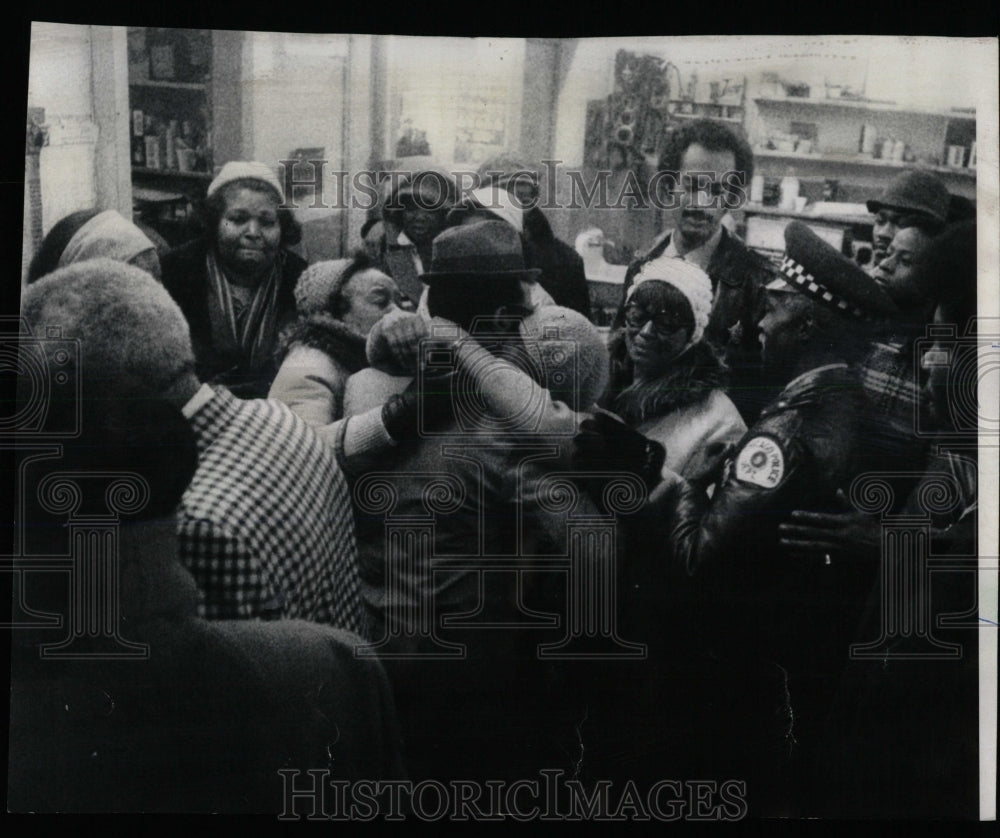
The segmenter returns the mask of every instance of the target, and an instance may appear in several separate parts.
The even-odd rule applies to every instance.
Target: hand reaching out
[[[598,412],[585,417],[579,426],[579,431],[574,440],[574,466],[582,471],[629,472],[639,475],[649,489],[660,481],[660,474],[666,455],[663,445],[646,437],[609,413]]]
[[[792,512],[790,520],[779,526],[781,544],[793,557],[820,561],[830,565],[834,559],[877,559],[880,553],[881,537],[881,525],[878,518],[852,509],[843,491],[838,488],[837,497],[844,511],[831,513],[797,510]]]

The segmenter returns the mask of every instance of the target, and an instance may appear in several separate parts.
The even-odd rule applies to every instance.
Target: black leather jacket
[[[679,478],[660,485],[651,502],[663,516],[670,552],[670,569],[677,576],[733,579],[733,574],[756,576],[778,560],[778,526],[795,509],[834,510],[836,489],[848,491],[851,481],[862,467],[862,426],[866,405],[856,372],[844,364],[816,368],[792,381],[762,413],[759,419],[745,434],[728,463],[711,499]]]

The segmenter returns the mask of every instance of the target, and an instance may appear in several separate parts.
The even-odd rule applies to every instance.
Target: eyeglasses
[[[699,194],[717,197],[734,192],[733,188],[722,181],[714,180],[709,180],[707,174],[696,179],[689,176],[682,176],[679,181],[674,181],[666,187],[671,194]]]
[[[625,314],[625,324],[630,331],[637,332],[652,320],[654,332],[658,338],[665,340],[669,339],[679,330],[686,327],[678,318],[663,314],[652,315],[645,309],[636,303],[630,303],[626,309]]]

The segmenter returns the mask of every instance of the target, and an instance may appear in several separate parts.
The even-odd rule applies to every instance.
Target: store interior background
[[[150,31],[131,28],[35,22],[31,29],[23,273],[34,247],[55,221],[72,211],[94,206],[154,220],[169,238],[181,234],[187,204],[198,197],[225,161],[256,158],[273,166],[297,152],[326,159],[325,172],[360,172],[403,161],[411,169],[429,156],[459,170],[474,171],[483,160],[505,149],[517,149],[528,162],[559,161],[560,174],[607,167],[607,146],[595,141],[594,119],[602,120],[598,141],[622,129],[620,107],[611,101],[621,78],[615,62],[623,49],[638,62],[646,55],[662,59],[673,101],[661,112],[669,123],[704,115],[725,119],[746,134],[755,150],[757,170],[772,184],[793,169],[808,211],[817,202],[863,203],[906,165],[934,165],[953,194],[978,198],[973,144],[989,141],[976,121],[994,92],[980,81],[985,44],[971,41],[965,50],[949,39],[700,37],[565,39],[480,39],[205,31],[196,82],[169,80],[176,68],[149,63]],[[620,262],[647,244],[666,222],[658,209],[643,210],[547,209],[556,234],[572,244],[582,231],[596,227],[604,232],[606,261]],[[351,207],[348,188],[346,207],[298,207],[305,230],[304,254],[310,261],[338,257],[358,245],[366,209]],[[135,110],[161,116],[158,131],[174,117],[173,133],[189,133],[200,151],[136,166]],[[338,205],[338,178],[326,176],[322,204]],[[558,201],[566,203],[568,178],[558,178]],[[626,164],[642,169],[642,148]],[[962,147],[961,160],[949,157],[949,146]],[[741,230],[746,230],[744,213],[734,213]]]

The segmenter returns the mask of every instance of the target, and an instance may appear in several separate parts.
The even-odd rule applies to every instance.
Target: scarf
[[[692,346],[675,359],[670,369],[656,380],[641,382],[635,381],[617,392],[609,391],[610,408],[627,423],[634,426],[703,400],[715,389],[725,389],[727,384],[727,368],[710,345],[703,341]]]
[[[270,360],[277,324],[277,299],[284,262],[284,254],[280,251],[267,278],[257,286],[240,323],[237,318],[229,282],[217,260],[214,249],[210,248],[206,258],[209,283],[213,293],[211,298],[219,311],[231,342],[242,351],[243,356],[248,359],[249,368],[254,369]]]
[[[102,257],[110,258],[116,261],[127,262],[146,251],[155,249],[153,242],[135,225],[113,210],[108,210],[98,214],[85,223],[68,242],[62,253],[58,265],[62,267],[90,259]]]

